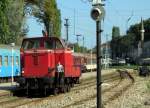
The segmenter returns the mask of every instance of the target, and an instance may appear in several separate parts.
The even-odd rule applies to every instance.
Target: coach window
[[[11,56],[11,65],[14,65],[14,57]]]
[[[0,68],[2,65],[2,56],[0,56]]]
[[[16,56],[16,64],[18,67],[19,63],[19,58],[20,57]]]
[[[8,66],[8,56],[5,56],[4,59],[4,65],[7,66]]]

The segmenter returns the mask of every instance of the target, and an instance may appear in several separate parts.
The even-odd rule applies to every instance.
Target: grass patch
[[[150,94],[150,80],[147,82],[146,83],[147,90]]]
[[[137,65],[123,65],[121,66],[112,66],[108,67],[111,68],[114,69],[112,68],[117,69],[132,69],[136,70],[140,67]]]

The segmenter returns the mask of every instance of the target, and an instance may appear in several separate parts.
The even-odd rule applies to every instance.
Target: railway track
[[[130,79],[126,79],[122,80],[121,79],[116,81],[115,79],[114,82],[113,79],[111,80],[105,81],[107,82],[112,81],[113,81],[113,82],[111,83],[116,83],[108,88],[102,90],[102,97],[106,96],[104,97],[106,97],[105,100],[104,102],[103,100],[103,106],[104,106],[108,103],[116,99],[123,94],[123,92],[127,91],[133,84],[134,82],[133,83],[132,79],[128,78]],[[74,107],[76,108],[77,106],[77,108],[82,106],[84,104],[89,102],[87,101],[92,101],[94,100],[95,102],[96,98],[96,94],[94,94],[90,96],[85,98],[85,99],[80,100],[76,101],[75,102],[64,107],[62,108],[67,108]],[[111,93],[111,95],[107,95],[107,93]],[[119,86],[123,84],[125,86]],[[97,107],[95,106],[93,106],[93,108]],[[128,83],[125,82],[125,80],[128,82]],[[127,84],[124,84],[122,83],[126,83]],[[135,75],[134,73],[133,75]]]
[[[74,106],[78,106],[84,103],[85,102],[90,101],[94,99],[95,101],[96,95],[97,94],[94,94],[90,96],[85,98],[85,99],[75,101],[74,103],[67,105],[61,108],[69,108]],[[110,82],[115,84],[113,85],[112,85],[108,88],[102,90],[102,94],[117,86],[120,84],[121,80],[117,81],[119,80],[115,80],[112,82]],[[112,80],[111,79],[111,81],[112,81]],[[107,82],[108,82],[108,81],[107,80]],[[96,86],[95,87],[96,89]]]
[[[57,96],[50,95],[52,96],[41,98],[34,98],[18,97],[13,96],[15,97],[13,97],[9,95],[5,95],[8,97],[3,96],[6,98],[5,101],[3,97],[3,101],[2,102],[0,97],[0,107],[7,108],[14,108],[28,104],[37,103],[42,101],[45,100],[49,99],[49,100],[54,98],[58,98],[64,95],[62,94],[61,94]],[[115,84],[106,89],[105,88],[102,92],[104,93],[110,91],[110,89],[117,87],[123,80],[119,80],[120,78],[120,76],[116,74],[116,76],[112,76],[110,73],[110,75],[106,75],[103,80],[104,80],[104,83],[110,83],[108,82],[114,83],[115,83]],[[75,86],[73,86],[75,87],[70,90],[72,91],[68,93],[68,94],[72,92],[78,91],[84,89],[94,87],[95,89],[96,85],[95,87],[96,83],[96,79],[91,78],[90,80],[86,79],[88,80],[83,80],[85,81],[80,84]],[[90,100],[96,98],[96,94],[93,95],[87,98],[82,100],[76,101],[73,103],[69,105],[62,107],[64,108],[68,108],[66,107],[77,105],[75,104],[80,104],[82,103]],[[108,99],[111,100],[112,100],[112,98]]]
[[[125,84],[121,83],[119,84],[124,86],[118,86],[114,88],[109,90],[109,91],[106,92],[106,95],[105,93],[103,97],[105,97],[103,100],[103,106],[107,105],[107,103],[111,102],[116,99],[118,98],[126,91],[131,87],[132,87],[133,83],[133,82],[124,81],[127,83]]]

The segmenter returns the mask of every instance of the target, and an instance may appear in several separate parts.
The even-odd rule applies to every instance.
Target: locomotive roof
[[[32,39],[30,40],[35,39],[48,39],[48,38],[56,40],[60,40],[63,46],[66,47],[67,47],[64,40],[58,37],[50,36],[52,37],[43,36],[45,37],[25,37],[24,40],[28,39]]]
[[[51,37],[43,36],[41,37],[24,37],[24,39],[33,39],[46,38],[51,38],[60,39],[60,38],[52,36]]]

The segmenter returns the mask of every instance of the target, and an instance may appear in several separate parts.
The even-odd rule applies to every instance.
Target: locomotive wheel
[[[47,86],[45,86],[44,89],[44,96],[47,96]]]
[[[66,93],[67,91],[67,85],[64,85],[61,89],[62,93]]]
[[[69,92],[71,88],[70,84],[69,86],[68,84],[66,87],[67,92]]]
[[[71,86],[72,87],[74,87],[74,83],[72,81]]]
[[[79,78],[76,79],[76,84],[80,84]]]
[[[54,88],[53,90],[53,94],[56,95],[60,92],[59,91],[58,88]]]
[[[28,97],[29,95],[29,84],[27,83],[26,87],[27,85],[26,94]]]

